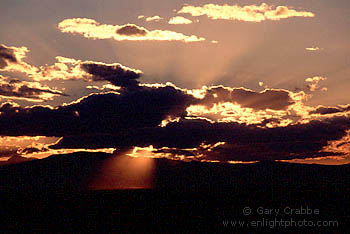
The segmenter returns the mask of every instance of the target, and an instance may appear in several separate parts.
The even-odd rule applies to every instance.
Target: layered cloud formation
[[[11,73],[21,73],[25,74],[27,79],[23,80],[17,78],[0,75],[0,97],[4,98],[25,100],[31,102],[39,102],[51,100],[56,96],[69,96],[59,90],[50,87],[41,83],[42,81],[63,80],[68,80],[103,81],[110,82],[113,86],[124,87],[129,87],[138,86],[138,79],[142,75],[142,71],[124,66],[118,63],[108,64],[92,61],[84,61],[58,56],[56,58],[57,62],[52,65],[46,65],[38,67],[29,64],[23,61],[29,51],[26,47],[9,47],[4,45],[0,45],[0,62],[1,64],[0,71],[5,71]]]
[[[68,58],[58,56],[56,58],[58,62],[53,65],[49,65],[41,66],[38,72],[30,76],[35,80],[71,80],[80,79],[88,81],[108,81],[112,84],[125,87],[126,86],[131,86],[137,84],[137,79],[142,75],[142,71],[124,66],[118,63],[110,64],[106,64],[101,62],[89,61],[84,61]]]
[[[75,33],[82,34],[85,38],[100,39],[113,39],[117,41],[122,41],[126,40],[133,41],[172,41],[195,42],[203,41],[206,39],[194,35],[188,36],[181,33],[176,32],[167,30],[147,30],[146,28],[138,26],[134,24],[118,25],[113,25],[101,24],[96,21],[92,19],[82,18],[73,18],[64,20],[58,24],[58,28],[63,32],[70,33]]]
[[[21,81],[17,79],[10,79],[1,75],[0,76],[0,97],[5,98],[18,99],[22,99],[30,101],[39,102],[47,100],[52,100],[56,96],[68,96],[62,92],[58,90],[52,89],[38,82],[33,82]]]
[[[84,61],[58,56],[56,64],[37,67],[23,62],[28,49],[24,47],[9,47],[2,45],[1,62],[3,71],[13,71],[25,73],[30,81],[25,81],[1,76],[0,95],[4,97],[25,98],[31,100],[45,100],[58,96],[67,95],[60,91],[49,88],[39,82],[54,80],[84,80],[90,82],[108,82],[107,88],[112,91],[99,93],[92,93],[70,103],[56,106],[40,105],[23,107],[13,102],[3,102],[0,106],[0,135],[7,137],[53,137],[59,141],[45,145],[34,145],[20,148],[2,148],[3,157],[13,154],[20,155],[30,155],[34,153],[50,154],[58,150],[122,150],[133,156],[145,151],[153,157],[165,157],[169,159],[229,162],[247,162],[263,160],[288,160],[295,159],[337,157],[347,161],[349,152],[343,149],[348,143],[350,127],[350,109],[348,105],[332,107],[321,106],[311,107],[305,104],[312,94],[322,88],[318,84],[326,78],[317,76],[306,79],[307,87],[304,91],[294,91],[266,88],[260,92],[242,87],[211,86],[198,89],[181,88],[171,83],[161,84],[149,84],[139,82],[142,71],[124,66],[118,63],[108,64],[92,61]],[[118,33],[127,34],[140,34],[144,32],[130,28]]]
[[[211,19],[217,20],[218,19],[233,20],[253,22],[259,22],[267,20],[271,20],[275,21],[292,17],[313,17],[316,15],[314,13],[305,11],[298,11],[290,8],[286,6],[280,6],[274,7],[264,3],[260,5],[248,5],[244,6],[232,5],[228,5],[206,4],[202,6],[198,6],[186,5],[181,8],[178,12],[180,14],[190,14],[193,16],[200,16],[205,15]]]

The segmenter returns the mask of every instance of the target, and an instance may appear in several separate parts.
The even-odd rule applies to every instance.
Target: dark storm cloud
[[[85,62],[80,65],[81,69],[88,73],[92,75],[92,81],[108,81],[114,85],[124,87],[138,86],[139,82],[135,79],[139,79],[142,73],[141,71],[125,67],[119,64],[109,65],[105,64],[91,63]]]
[[[301,91],[297,93],[281,89],[268,89],[258,92],[244,88],[235,88],[220,86],[205,87],[197,90],[181,89],[172,84],[141,84],[138,80],[142,74],[140,70],[129,68],[117,63],[111,64],[89,61],[83,61],[57,56],[58,62],[51,66],[43,66],[31,75],[36,81],[58,79],[83,79],[89,81],[107,81],[114,85],[118,91],[90,95],[71,103],[55,107],[43,106],[22,107],[10,102],[0,104],[0,136],[49,136],[62,137],[58,143],[50,147],[54,149],[75,148],[89,149],[112,148],[122,152],[129,151],[136,147],[154,147],[153,154],[180,155],[184,157],[208,160],[231,161],[277,160],[284,159],[320,157],[338,154],[322,151],[329,142],[342,139],[350,128],[350,117],[336,117],[336,113],[344,112],[342,116],[347,116],[350,106],[325,107],[320,106],[310,113],[310,107],[303,111],[305,93]],[[58,95],[66,95],[37,82],[21,81],[0,76],[0,96],[7,97],[46,100]],[[34,71],[29,64],[19,64],[27,49],[1,46],[0,53],[0,65],[16,70],[16,66]],[[117,30],[120,35],[141,38],[147,30],[131,25],[127,25]],[[17,150],[15,153],[28,154],[47,150],[47,146],[40,148],[34,146]],[[4,151],[3,155],[8,155],[13,151]],[[315,76],[311,81],[323,79]],[[15,63],[8,66],[8,62]],[[303,119],[303,124],[299,123]]]
[[[64,137],[56,144],[50,148],[56,149],[65,148],[84,148],[89,149],[106,148],[131,149],[136,146],[145,147],[153,145],[155,153],[178,154],[188,157],[203,154],[203,159],[226,161],[241,161],[272,160],[326,156],[330,153],[320,151],[331,141],[338,140],[345,136],[346,132],[350,127],[350,121],[348,117],[332,117],[321,120],[314,120],[307,123],[290,125],[283,127],[266,128],[260,124],[248,124],[233,122],[210,122],[205,120],[185,119],[187,107],[198,104],[210,105],[220,102],[236,102],[244,106],[259,110],[264,108],[277,109],[285,109],[293,103],[287,91],[281,90],[269,90],[259,93],[241,88],[213,87],[207,89],[203,99],[196,98],[188,93],[190,91],[170,85],[140,85],[133,89],[124,89],[119,93],[113,92],[89,95],[72,103],[54,108],[46,106],[21,107],[12,103],[5,103],[0,106],[0,135],[17,136],[27,135],[32,136],[51,136]],[[93,76],[108,77],[114,74],[117,68],[105,66],[97,66],[92,65],[84,68]],[[169,122],[166,126],[160,127],[161,122],[169,117],[181,117],[180,122]],[[118,77],[136,81],[138,74],[128,74],[122,72]],[[219,142],[226,142],[210,150],[201,146],[205,144],[215,144]],[[14,84],[18,83],[15,79]]]
[[[1,69],[5,68],[8,64],[9,63],[16,63],[17,61],[16,55],[14,50],[2,44],[0,44],[0,69]]]
[[[142,28],[132,24],[128,24],[123,26],[116,31],[116,33],[120,35],[133,36],[144,36],[148,33],[147,32],[146,30]]]
[[[289,92],[285,90],[275,89],[268,89],[262,92],[256,92],[248,89],[242,88],[229,88],[221,86],[216,86],[218,87],[213,87],[208,90],[206,95],[200,104],[204,104],[209,105],[220,102],[235,102],[239,104],[244,107],[252,108],[258,110],[264,109],[283,110],[288,108],[288,106],[292,105],[294,102],[289,95]]]
[[[26,135],[33,136],[37,135],[44,136],[58,136],[75,135],[96,134],[117,133],[129,129],[133,129],[158,126],[162,120],[168,116],[184,116],[186,107],[192,102],[193,97],[185,94],[181,91],[167,85],[166,87],[156,88],[141,87],[136,90],[125,92],[121,94],[116,93],[94,94],[67,105],[60,106],[56,108],[51,108],[46,106],[22,107],[16,106],[10,103],[6,103],[0,106],[0,135],[17,136]]]
[[[311,114],[318,114],[323,115],[339,113],[344,112],[350,111],[350,105],[343,105],[345,106],[329,107],[323,106],[319,106],[314,110],[309,113]]]
[[[205,152],[205,159],[225,161],[244,161],[267,160],[281,160],[285,159],[328,156],[331,152],[319,152],[323,147],[327,145],[329,141],[342,139],[341,138],[346,135],[346,130],[350,129],[350,119],[343,117],[335,117],[321,121],[312,121],[306,124],[291,125],[286,127],[268,128],[262,128],[234,123],[211,123],[204,120],[184,120],[179,122],[169,123],[165,128],[157,127],[153,127],[138,129],[131,129],[120,134],[112,135],[95,136],[91,135],[86,137],[65,137],[52,148],[80,148],[89,147],[93,148],[110,147],[124,148],[136,146],[145,147],[152,145],[157,149],[155,152],[161,152],[166,153],[169,151],[187,156],[194,154],[196,150],[186,150],[189,148],[198,148],[202,143],[209,144],[214,144],[218,142],[225,142],[227,143]],[[162,149],[164,146],[171,149]]]

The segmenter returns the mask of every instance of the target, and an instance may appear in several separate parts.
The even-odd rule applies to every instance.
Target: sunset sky
[[[331,1],[327,0],[212,1],[152,0],[83,0],[70,1],[64,0],[2,0],[0,11],[0,159],[4,161],[16,155],[26,157],[43,158],[53,154],[78,151],[125,152],[131,156],[146,155],[189,161],[193,160],[230,163],[270,160],[283,160],[305,163],[340,164],[350,163],[350,42],[350,2],[346,0]]]

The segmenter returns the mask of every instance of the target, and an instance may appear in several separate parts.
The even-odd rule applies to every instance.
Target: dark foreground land
[[[279,233],[283,232],[300,233],[304,231],[308,233],[345,233],[350,223],[350,165],[337,166],[304,165],[270,162],[264,162],[246,165],[236,165],[192,162],[188,163],[159,159],[153,160],[151,188],[145,189],[128,187],[116,179],[126,178],[118,176],[104,184],[106,188],[113,188],[113,183],[125,186],[121,190],[91,190],[91,182],[94,175],[103,173],[102,178],[108,179],[119,173],[118,170],[105,169],[105,162],[111,159],[111,155],[99,153],[76,153],[68,155],[53,156],[43,160],[37,160],[14,165],[0,166],[0,231],[4,233],[33,231],[74,233],[79,232],[117,232],[158,232],[167,233],[171,232],[190,233],[206,232],[217,233],[227,232],[234,233]]]

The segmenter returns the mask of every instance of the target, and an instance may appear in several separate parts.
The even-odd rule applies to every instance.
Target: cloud
[[[23,160],[33,158],[41,158],[41,154],[45,154],[47,152],[45,156],[46,157],[50,155],[48,146],[57,142],[58,138],[45,137],[41,136],[30,137],[26,136],[13,137],[5,136],[0,136],[0,158],[8,158],[12,163],[16,163],[16,157]],[[2,160],[0,160],[0,164],[3,165]],[[5,161],[4,164],[8,164],[8,161]]]
[[[294,17],[315,17],[314,13],[305,11],[297,11],[286,6],[280,6],[274,7],[269,5],[263,2],[260,6],[256,5],[247,5],[242,7],[237,5],[226,5],[206,4],[202,6],[198,6],[186,5],[181,8],[177,13],[187,13],[193,16],[200,16],[205,15],[212,19],[216,20],[218,19],[235,20],[253,22],[259,22],[267,20],[272,20],[274,21],[287,18]]]
[[[0,135],[17,136],[25,135],[32,136],[40,135],[45,136],[58,136],[106,133],[114,133],[132,128],[141,128],[159,125],[167,116],[182,116],[186,114],[185,109],[192,100],[192,97],[172,87],[168,86],[159,88],[147,88],[145,87],[118,93],[113,92],[100,94],[93,94],[66,105],[64,105],[54,108],[48,106],[20,107],[10,103],[5,103],[0,106]]]
[[[314,76],[316,77],[308,78],[305,80],[308,84],[307,87],[309,91],[313,92],[319,89],[320,89],[319,84],[319,82],[326,80],[327,80],[327,78],[318,76]],[[328,90],[324,87],[322,88],[320,88],[324,91]]]
[[[281,160],[285,159],[319,157],[340,154],[336,152],[321,151],[327,146],[329,141],[339,140],[347,134],[347,131],[350,127],[350,121],[349,117],[335,117],[320,121],[315,121],[305,124],[290,125],[285,127],[269,128],[249,127],[245,125],[234,123],[213,123],[203,120],[183,120],[179,122],[175,122],[168,124],[165,128],[155,127],[143,129],[134,129],[121,135],[88,136],[84,137],[65,137],[52,148],[87,147],[99,146],[104,143],[118,148],[135,147],[146,147],[151,145],[155,156],[172,158],[175,155],[186,158],[194,158],[198,160],[240,161],[271,160]],[[96,142],[97,138],[102,140]]]
[[[162,19],[164,19],[162,17],[155,15],[157,16],[147,17],[146,20],[147,22],[156,21],[157,22],[161,20]]]
[[[129,68],[124,66],[120,64],[108,64],[93,62],[85,62],[80,64],[80,68],[91,75],[93,81],[108,81],[112,84],[118,86],[125,87],[138,86],[138,82],[137,79],[141,77],[142,72],[139,70]]]
[[[130,25],[125,25],[117,30],[116,33],[120,35],[131,36],[144,36],[148,33],[147,32],[144,28],[136,26],[137,25],[128,24]]]
[[[208,88],[207,87],[201,88],[204,90],[201,98],[186,109],[188,116],[194,119],[204,118],[210,121],[219,122],[234,122],[244,124],[261,124],[266,127],[284,126],[297,121],[304,115],[308,115],[308,113],[304,113],[303,110],[304,92],[296,93],[280,89],[266,89],[262,92],[258,92],[244,88],[233,88],[222,86],[213,86]],[[290,113],[294,112],[294,116]]]
[[[118,63],[108,64],[100,62],[90,61],[85,61],[59,56],[56,57],[57,62],[52,65],[46,65],[38,67],[32,66],[22,61],[26,54],[29,50],[24,47],[9,47],[1,45],[1,52],[0,56],[3,66],[2,70],[12,72],[21,72],[26,74],[28,79],[34,81],[23,81],[18,79],[6,77],[0,75],[0,97],[25,100],[31,102],[36,102],[40,101],[51,100],[56,96],[69,96],[60,91],[49,87],[40,83],[41,81],[64,80],[109,81],[113,86],[123,87],[135,87],[139,84],[138,80],[143,72],[137,69],[130,68]],[[120,29],[120,33],[129,34],[143,33],[136,28],[125,27]]]
[[[36,71],[36,68],[22,61],[26,56],[26,54],[30,51],[25,47],[9,47],[2,44],[0,44],[0,71],[18,71],[22,72],[31,73]]]
[[[47,100],[52,100],[56,96],[68,96],[62,92],[58,90],[52,89],[38,82],[34,82],[22,81],[15,79],[10,80],[9,78],[0,75],[0,95],[2,98],[21,99],[30,101],[34,101],[41,102]]]
[[[18,53],[24,52],[22,49],[22,51],[17,48],[10,48],[5,46],[1,44],[0,45],[0,68],[2,69],[6,67],[9,63],[17,63],[18,61],[17,59]]]
[[[80,79],[88,81],[107,81],[114,85],[123,86],[123,87],[133,85],[133,86],[139,84],[136,80],[142,75],[142,71],[136,69],[130,68],[118,63],[108,64],[100,62],[92,61],[83,61],[70,58],[66,58],[61,56],[56,57],[57,62],[52,65],[46,65],[38,67],[36,72],[28,72],[28,77],[36,81],[66,80],[78,80]],[[32,84],[40,84],[38,83],[32,82]],[[60,94],[58,93],[52,92],[52,94]]]
[[[73,18],[64,20],[58,24],[58,28],[63,32],[70,33],[75,33],[82,34],[85,38],[100,39],[113,39],[117,41],[122,41],[126,40],[133,41],[144,41],[148,40],[153,41],[172,41],[195,42],[203,41],[206,39],[204,38],[193,35],[189,36],[177,32],[166,30],[154,30],[150,31],[145,28],[132,24],[120,25],[111,25],[101,24],[92,19],[82,18]]]
[[[99,86],[92,84],[87,87],[105,92],[94,93],[67,104],[60,105],[55,107],[39,105],[24,107],[10,101],[0,104],[0,136],[7,136],[0,145],[1,157],[10,157],[15,155],[40,158],[61,152],[74,152],[78,150],[128,150],[131,155],[146,150],[151,157],[164,157],[168,159],[231,162],[238,161],[247,162],[263,160],[289,160],[309,158],[346,157],[347,153],[343,148],[348,145],[350,126],[350,110],[348,105],[332,107],[321,106],[315,107],[306,106],[305,102],[313,93],[302,91],[294,92],[284,89],[276,89],[268,88],[261,82],[265,89],[260,92],[242,87],[208,86],[197,89],[180,88],[171,83],[161,84],[149,84],[140,82],[142,71],[116,63],[108,64],[100,62],[80,60],[57,56],[55,64],[34,67],[22,61],[26,54],[17,55],[14,49],[8,49],[2,57],[4,68],[25,72],[32,81],[22,80],[0,76],[0,96],[11,99],[28,99],[37,101],[48,100],[56,96],[66,95],[60,91],[43,85],[39,81],[78,79],[89,81],[105,81],[110,83]],[[133,36],[145,33],[143,28],[133,25],[129,25],[118,32]],[[324,81],[324,77],[315,76],[306,80],[310,92],[320,89],[319,82]],[[43,143],[31,138],[35,136],[39,136],[60,138],[58,142]],[[22,145],[22,136],[29,136],[30,144]],[[11,142],[18,137],[19,141]]]
[[[341,105],[334,107],[321,106],[323,105],[319,106],[315,109],[310,112],[310,114],[330,115],[339,113],[350,112],[350,105]]]
[[[190,20],[184,17],[180,16],[174,16],[176,17],[172,17],[168,22],[170,24],[191,24],[194,23]]]
[[[104,149],[108,148],[125,149],[142,148],[152,146],[151,155],[155,157],[163,157],[182,160],[217,161],[225,162],[236,161],[283,160],[342,155],[342,152],[326,150],[329,142],[341,140],[350,128],[350,120],[349,113],[333,114],[322,116],[313,114],[306,108],[305,112],[298,112],[298,108],[304,109],[301,102],[303,92],[296,93],[279,89],[267,89],[262,92],[258,92],[242,88],[233,88],[221,86],[205,87],[197,90],[181,89],[172,84],[167,84],[138,84],[137,88],[131,89],[119,89],[119,93],[113,92],[89,95],[71,103],[52,108],[47,106],[21,107],[13,103],[5,103],[0,106],[0,135],[17,136],[27,135],[32,137],[37,135],[63,137],[55,144],[50,146],[51,150],[70,149]],[[109,76],[114,70],[97,68],[97,72],[90,72],[95,75],[105,74]],[[194,110],[193,106],[201,106],[213,112],[209,114],[202,110]],[[23,152],[34,150],[39,147],[24,147]]]

